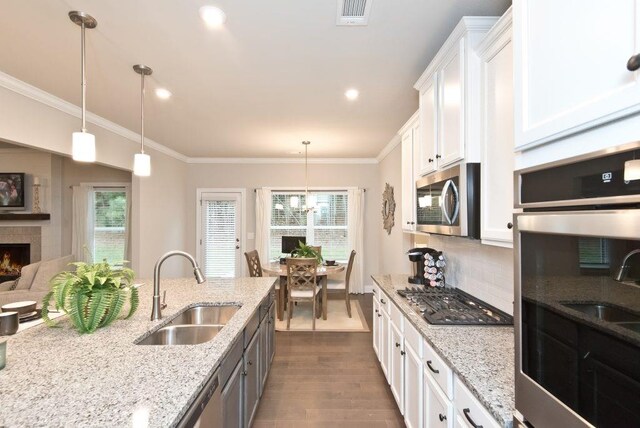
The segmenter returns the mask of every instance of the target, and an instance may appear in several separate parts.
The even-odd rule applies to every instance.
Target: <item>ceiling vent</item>
[[[337,20],[336,24],[339,26],[358,26],[367,25],[368,23],[372,0],[337,0]]]

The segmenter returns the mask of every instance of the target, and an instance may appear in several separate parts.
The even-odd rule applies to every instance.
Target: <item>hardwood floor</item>
[[[253,424],[253,428],[313,427],[352,428],[405,427],[404,423],[372,347],[372,333],[342,333],[276,332],[276,353],[269,377]],[[372,320],[372,294],[354,296],[359,301],[370,328]]]

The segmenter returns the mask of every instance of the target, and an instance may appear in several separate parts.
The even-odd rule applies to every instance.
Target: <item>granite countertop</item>
[[[515,383],[514,330],[512,326],[439,326],[430,324],[414,311],[404,298],[397,294],[396,290],[414,285],[407,283],[407,275],[378,275],[371,277],[404,314],[411,324],[416,327],[438,355],[443,359],[475,396],[493,416],[500,425],[506,428],[512,427],[512,421],[515,408]]]
[[[119,319],[109,326],[89,335],[81,335],[72,329],[66,316],[61,322],[62,328],[49,328],[44,325],[37,326],[8,338],[6,369],[0,371],[0,427],[63,426],[103,427],[108,426],[168,427],[176,425],[189,407],[273,285],[276,278],[247,278],[214,280],[200,285],[191,279],[164,279],[161,285],[162,291],[167,290],[167,308],[163,310],[163,320],[150,321],[152,294],[152,284],[149,280],[140,289],[140,307],[130,320]],[[242,304],[241,308],[212,341],[200,345],[178,346],[139,346],[134,343],[154,330],[168,323],[174,315],[186,308],[200,304],[221,304],[225,303]]]

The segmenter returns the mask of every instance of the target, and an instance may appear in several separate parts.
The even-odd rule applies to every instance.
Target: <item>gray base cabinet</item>
[[[260,330],[258,330],[245,350],[244,357],[244,416],[245,414],[244,426],[248,428],[251,424],[257,408],[260,395],[261,378],[260,377]]]
[[[223,419],[225,428],[243,428],[243,407],[242,403],[243,399],[242,383],[243,377],[243,361],[239,360],[228,381],[222,392]]]

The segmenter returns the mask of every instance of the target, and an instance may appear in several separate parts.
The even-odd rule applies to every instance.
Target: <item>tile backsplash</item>
[[[415,235],[415,246],[426,246],[443,252],[447,263],[445,274],[447,284],[458,288],[508,313],[513,314],[514,277],[513,272],[513,249],[481,244],[481,241],[463,238],[435,235]]]

